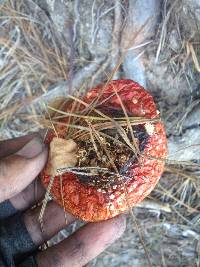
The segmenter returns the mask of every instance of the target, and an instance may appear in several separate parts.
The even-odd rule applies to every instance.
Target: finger
[[[11,203],[16,210],[24,210],[32,206],[41,200],[45,193],[45,190],[41,184],[39,179],[36,179],[26,188],[21,192],[12,198],[10,200]],[[31,158],[41,153],[44,148],[44,144],[42,138],[37,136],[38,137],[35,137],[19,151],[15,154],[28,158]]]
[[[23,190],[32,182],[42,169],[44,166],[47,160],[48,153],[46,148],[38,155],[30,159],[25,158],[18,155],[13,155],[1,160],[0,163],[0,202],[1,202],[7,199],[11,198]]]
[[[29,141],[29,142],[14,154],[27,158],[32,158],[36,156],[41,153],[45,146],[44,142],[43,141],[40,137],[35,137]]]
[[[15,209],[19,211],[21,211],[26,210],[26,209],[31,207],[42,200],[45,194],[45,190],[41,183],[40,179],[39,178],[35,180],[29,185],[21,192],[15,196],[11,198],[10,197],[10,202]]]
[[[62,266],[65,267],[77,267],[82,266],[86,264],[98,255],[103,251],[122,235],[125,229],[125,219],[122,215],[113,219],[107,221],[96,223],[92,223],[88,224],[81,228],[71,236],[57,245],[50,248],[45,251],[39,253],[36,257],[37,262],[39,267],[45,267],[43,266],[54,267]]]
[[[36,137],[39,138],[43,139],[45,134],[44,131],[44,130],[37,133],[35,133],[20,137],[8,140],[2,141],[0,141],[0,158],[6,157],[17,152],[19,150],[26,144],[31,140]]]
[[[41,226],[38,220],[41,208],[41,207],[36,208],[32,210],[27,211],[24,216],[24,222],[26,226],[27,230],[33,241],[36,245],[40,245],[51,238],[62,229],[73,222],[75,219],[75,217],[68,213],[64,214],[64,211],[62,207],[61,207],[53,201],[51,201],[47,206],[44,214],[43,221],[43,231],[42,233]]]
[[[39,179],[35,179],[31,184],[20,193],[8,200],[4,201],[0,204],[0,220],[3,219],[7,218],[14,215],[15,214],[19,211],[23,211],[27,209],[32,207],[43,199],[45,195],[45,190],[41,184],[40,180]]]
[[[45,193],[45,191],[41,184],[39,179],[36,179],[21,192],[15,196],[10,199],[10,203],[8,203],[8,207],[10,207],[12,214],[19,210],[21,211],[27,209],[27,208],[32,206],[42,199]],[[23,147],[16,154],[24,157],[29,158],[36,156],[41,153],[44,148],[44,144],[42,138],[37,136],[32,139]],[[6,216],[10,216],[9,215],[9,213],[7,213],[8,215],[4,215]],[[0,207],[2,208],[2,203]]]

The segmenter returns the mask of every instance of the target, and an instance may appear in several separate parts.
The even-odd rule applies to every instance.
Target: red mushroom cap
[[[61,196],[60,179],[56,176],[51,190],[51,194],[57,203],[64,207],[66,211],[85,221],[100,221],[108,219],[128,210],[130,206],[134,206],[141,201],[153,190],[162,174],[164,169],[164,162],[167,155],[167,145],[166,136],[163,124],[158,119],[156,122],[143,124],[139,127],[134,128],[137,136],[140,140],[140,129],[144,140],[139,143],[139,147],[142,152],[137,158],[129,157],[123,168],[123,175],[129,178],[119,184],[115,185],[115,178],[111,184],[109,176],[102,186],[102,176],[97,177],[91,182],[85,182],[76,174],[70,172],[62,174],[62,188],[63,196]],[[156,108],[153,98],[145,89],[135,82],[131,80],[115,80],[106,85],[102,84],[89,91],[82,100],[88,104],[95,100],[100,94],[97,109],[105,111],[109,115],[115,117],[118,112],[123,113],[121,104],[119,98],[119,96],[129,116],[140,117],[151,119],[159,118],[159,113]],[[47,168],[41,173],[41,180],[45,187],[48,186],[50,179]],[[58,133],[59,137],[65,138],[66,131],[64,126],[55,126]],[[46,139],[46,143],[50,143],[55,134],[49,133]],[[105,186],[106,181],[109,185],[107,189],[101,187]],[[68,106],[65,111],[70,112],[70,107]],[[127,156],[125,149],[123,155]],[[117,155],[117,150],[112,152]],[[87,143],[86,141],[85,145],[87,150]],[[115,161],[120,160],[115,158]],[[112,109],[112,115],[110,112]]]

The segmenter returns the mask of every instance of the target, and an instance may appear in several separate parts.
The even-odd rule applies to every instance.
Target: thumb
[[[48,154],[47,148],[43,147],[42,151],[38,154],[31,158],[26,153],[29,143],[22,149],[22,154],[20,151],[16,154],[5,158],[0,161],[0,202],[1,202],[14,196],[19,193],[29,185],[33,181],[43,168],[47,160]]]

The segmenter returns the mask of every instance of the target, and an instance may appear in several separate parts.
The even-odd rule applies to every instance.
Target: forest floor
[[[127,214],[127,229],[121,239],[114,244],[88,265],[100,267],[107,266],[130,266],[141,267],[148,266],[146,254],[141,243],[141,233],[153,266],[160,267],[200,267],[200,261],[200,145],[200,0],[129,0],[81,0],[0,0],[0,127],[1,139],[11,138],[36,131],[42,127],[40,119],[44,113],[45,105],[56,97],[74,94],[78,91],[84,92],[100,82],[105,81],[111,76],[115,79],[122,78],[133,79],[149,90],[154,97],[167,131],[169,155],[164,174],[156,188],[142,205],[133,209],[138,226],[132,221],[131,217]],[[78,224],[74,224],[65,231],[61,231],[54,241],[58,241],[75,230]]]

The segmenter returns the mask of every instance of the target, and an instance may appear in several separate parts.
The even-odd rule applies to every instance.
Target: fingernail
[[[30,141],[21,149],[15,154],[18,155],[22,156],[26,158],[32,158],[38,155],[44,150],[45,146],[45,145],[40,137],[36,137],[34,138]]]

